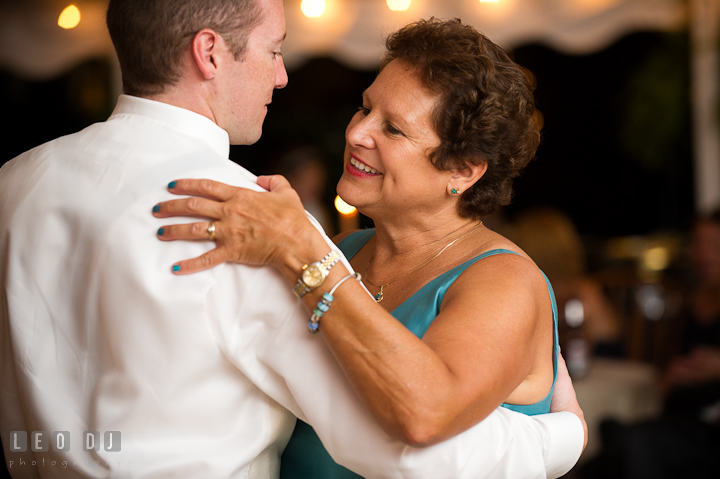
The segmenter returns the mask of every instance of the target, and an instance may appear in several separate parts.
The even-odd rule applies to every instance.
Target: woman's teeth
[[[380,173],[376,170],[358,161],[351,157],[350,162],[355,168],[373,174],[378,174]]]

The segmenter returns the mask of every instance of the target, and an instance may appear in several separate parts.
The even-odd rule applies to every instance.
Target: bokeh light
[[[345,215],[354,215],[357,211],[355,207],[350,205],[340,198],[340,196],[336,196],[334,203],[336,209],[340,214]]]
[[[314,18],[319,17],[325,12],[326,5],[324,0],[302,0],[301,6],[301,10],[305,16]]]
[[[68,5],[61,13],[58,19],[58,25],[65,29],[70,29],[74,28],[80,23],[81,17],[80,10],[74,5]]]
[[[387,0],[388,8],[392,11],[407,11],[411,4],[411,0]]]

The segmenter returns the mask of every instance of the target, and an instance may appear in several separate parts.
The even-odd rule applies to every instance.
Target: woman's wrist
[[[340,259],[338,253],[338,258],[326,258],[332,249],[324,237],[310,222],[306,220],[305,224],[293,231],[287,245],[283,250],[275,266],[279,269],[281,273],[294,287],[300,278],[305,268],[314,263],[327,259],[326,264],[322,267],[327,267],[329,262]]]

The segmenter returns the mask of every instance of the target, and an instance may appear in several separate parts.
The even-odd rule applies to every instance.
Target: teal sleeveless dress
[[[298,420],[290,441],[281,458],[281,479],[362,479],[362,477],[335,463],[325,449],[312,427],[302,421]],[[512,251],[504,249],[495,249],[477,256],[435,278],[390,313],[418,337],[422,338],[429,326],[438,314],[445,293],[461,273],[474,263],[486,257],[498,254],[518,254]],[[557,362],[559,349],[558,336],[558,316],[556,303],[551,284],[543,273],[548,288],[552,304],[554,328],[553,337],[553,364],[554,376],[551,390],[545,398],[537,403],[529,405],[516,405],[503,403],[502,407],[529,415],[548,413],[557,375]],[[375,235],[375,229],[367,229],[351,234],[341,241],[338,246],[349,260]]]

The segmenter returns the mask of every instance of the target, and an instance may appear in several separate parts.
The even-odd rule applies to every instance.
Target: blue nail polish
[[[169,183],[168,186],[169,189],[172,189],[176,187],[177,183],[176,181],[173,181]]]
[[[180,271],[181,267],[178,265],[173,265],[172,270],[174,271],[172,272],[176,272]]]
[[[155,213],[159,213],[161,209],[161,205],[159,204],[158,204],[154,206],[152,210],[154,214]]]
[[[158,233],[157,231],[158,236],[162,236],[163,235],[165,230],[163,229],[165,228],[159,228]]]

